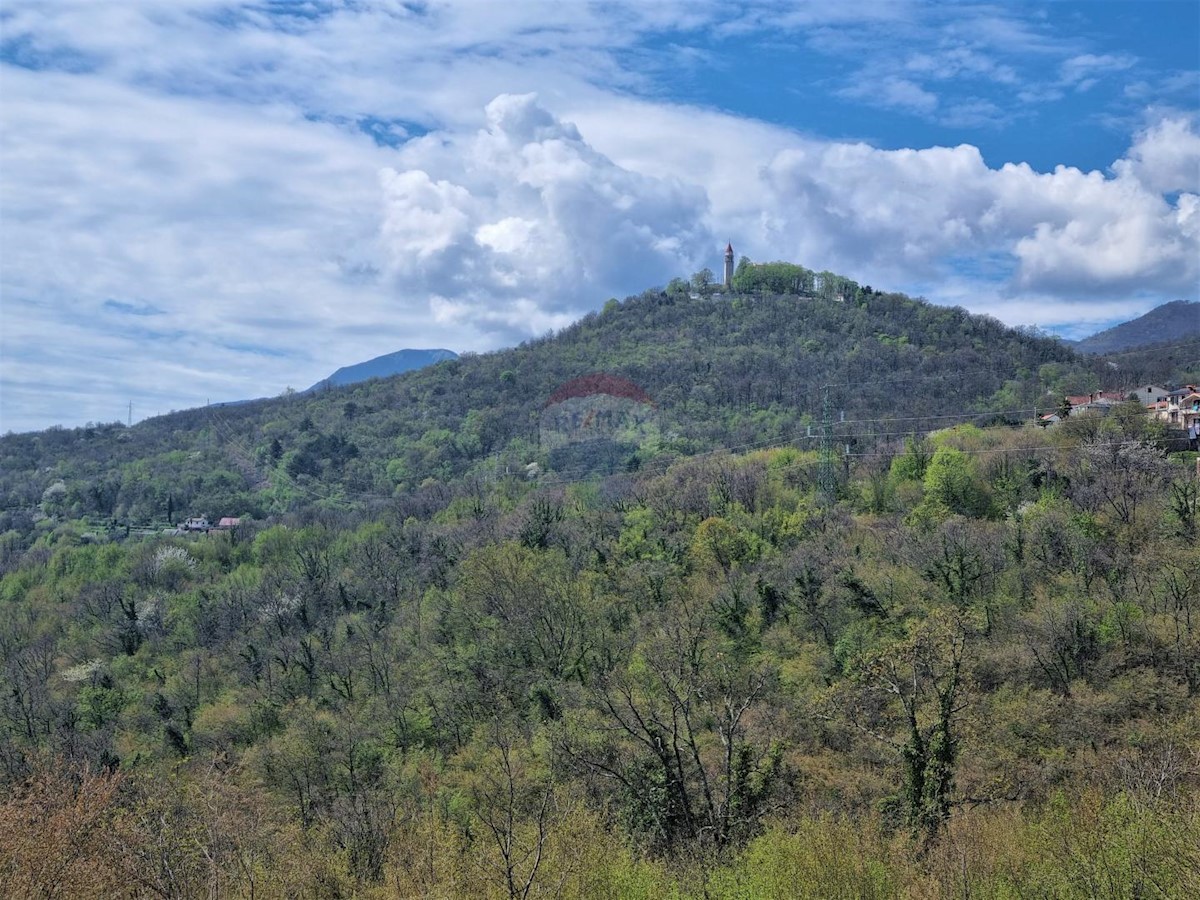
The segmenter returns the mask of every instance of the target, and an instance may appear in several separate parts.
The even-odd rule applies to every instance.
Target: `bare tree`
[[[1148,499],[1166,488],[1170,470],[1160,450],[1150,443],[1131,439],[1121,440],[1109,435],[1100,435],[1096,439],[1085,442],[1079,448],[1079,458],[1072,492],[1077,502],[1086,509],[1103,509],[1114,515],[1121,524],[1129,525],[1135,522],[1139,510]]]
[[[955,803],[955,775],[960,749],[959,714],[965,707],[964,659],[971,630],[964,616],[954,610],[931,615],[914,625],[906,637],[860,661],[853,688],[840,700],[844,712],[853,726],[893,749],[900,758],[902,773],[899,799],[904,823],[930,837],[946,822]]]
[[[591,774],[622,786],[631,824],[669,849],[681,842],[699,842],[722,846],[752,833],[781,768],[779,749],[764,734],[751,731],[753,713],[777,682],[775,670],[721,637],[715,623],[716,607],[692,598],[681,598],[659,618],[651,639],[635,650],[631,664],[608,675],[593,686],[593,701],[606,725],[602,741],[586,746],[566,740],[564,753]]]
[[[478,780],[472,789],[473,813],[486,828],[499,853],[500,865],[510,900],[529,898],[537,878],[546,849],[555,796],[552,784],[531,774],[526,755],[519,747],[512,732],[497,721],[490,730],[488,751]]]

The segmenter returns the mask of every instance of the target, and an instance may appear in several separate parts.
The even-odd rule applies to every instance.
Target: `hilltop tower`
[[[723,282],[726,289],[731,288],[734,271],[734,251],[730,241],[726,248],[724,258],[724,275]]]

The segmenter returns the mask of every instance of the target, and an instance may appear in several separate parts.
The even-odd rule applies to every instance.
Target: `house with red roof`
[[[1112,407],[1124,401],[1127,395],[1117,391],[1098,391],[1083,395],[1070,395],[1065,398],[1070,406],[1071,414],[1089,410],[1093,410],[1105,413]]]

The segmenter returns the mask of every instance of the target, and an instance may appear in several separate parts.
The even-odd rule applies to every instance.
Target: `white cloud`
[[[969,46],[956,46],[927,52],[921,51],[911,54],[903,63],[904,70],[916,74],[941,80],[946,80],[964,76],[986,78],[1001,84],[1013,84],[1019,80],[1013,66],[999,63],[989,55]]]
[[[513,216],[509,216],[497,222],[480,226],[475,233],[475,239],[478,244],[500,254],[517,255],[528,249],[538,237],[538,222]]]
[[[1138,134],[1126,160],[1121,161],[1116,168],[1119,173],[1133,177],[1152,191],[1163,193],[1182,191],[1200,194],[1200,136],[1195,129],[1195,123],[1182,116],[1173,116],[1159,120]]]
[[[716,269],[725,239],[756,259],[785,258],[983,310],[1064,322],[1097,296],[1128,303],[1195,295],[1199,192],[1196,123],[1176,113],[1156,116],[1110,173],[989,166],[971,145],[884,150],[865,142],[839,141],[661,99],[667,73],[681,58],[728,65],[721,43],[752,32],[793,41],[808,57],[839,61],[813,89],[959,128],[1005,121],[1045,71],[1043,100],[1125,66],[1131,58],[1099,51],[997,7],[910,2],[729,4],[716,0],[608,3],[494,2],[244,4],[226,0],[64,0],[54,3],[11,1],[5,11],[0,123],[3,271],[0,429],[119,418],[132,396],[137,414],[307,385],[341,365],[410,345],[484,350],[565,324],[583,310],[706,265]],[[665,33],[675,46],[659,58],[644,39]],[[1152,83],[1136,94],[1141,108],[1157,97]]]
[[[1088,54],[1075,55],[1063,62],[1060,69],[1062,85],[1070,86],[1079,91],[1085,91],[1094,86],[1102,76],[1124,71],[1133,67],[1138,60],[1130,54]]]
[[[1026,230],[1012,249],[1019,261],[1018,284],[1022,287],[1057,292],[1068,296],[1105,295],[1133,292],[1150,285],[1159,290],[1194,291],[1200,269],[1200,241],[1194,231],[1189,234],[1178,209],[1135,179],[1125,177],[1105,178],[1098,173],[1085,173],[1062,167],[1051,175],[1032,176],[1023,171],[1011,187],[1015,194],[1012,204],[1018,214],[1032,205],[1025,199],[1031,191],[1055,204],[1050,221],[1023,222]]]
[[[419,267],[427,260],[453,246],[468,231],[470,218],[469,207],[471,200],[470,194],[460,186],[443,181],[434,182],[424,171],[397,172],[386,168],[381,179],[387,206],[383,227],[385,241],[397,248],[395,263],[398,271]]]
[[[837,93],[843,98],[951,128],[996,128],[1030,113],[1029,107],[1059,98],[1063,89],[1046,90],[1046,80],[1058,81],[1056,73],[1072,58],[1080,61],[1069,71],[1085,70],[1090,59],[1115,66],[1116,59],[1082,54],[1083,40],[1057,32],[1038,16],[986,3],[898,3],[892,18],[862,16],[860,21],[821,28],[810,33],[806,50],[854,62],[853,66],[838,67],[845,81]]]
[[[702,188],[674,179],[641,174],[622,167],[590,147],[573,124],[556,119],[531,95],[500,95],[487,106],[485,127],[472,134],[436,133],[410,143],[398,155],[402,168],[383,170],[385,209],[382,239],[390,272],[401,286],[438,297],[456,296],[452,315],[459,321],[469,314],[513,327],[569,321],[561,316],[578,315],[609,294],[624,294],[634,285],[660,284],[690,267],[715,241],[706,226],[707,198]],[[440,315],[452,308],[439,301]]]
[[[578,118],[590,138],[623,166],[656,173],[685,172],[708,187],[713,234],[733,237],[736,249],[757,259],[786,258],[847,273],[865,282],[943,297],[941,287],[965,272],[975,273],[978,299],[964,305],[986,312],[996,296],[1008,296],[1007,309],[1019,309],[1021,295],[1039,298],[1021,311],[1038,313],[1034,321],[1059,323],[1103,298],[1123,298],[1143,311],[1154,298],[1195,297],[1200,249],[1194,198],[1188,193],[1173,199],[1162,193],[1181,185],[1196,134],[1191,125],[1175,121],[1146,129],[1111,175],[1065,167],[1042,173],[1023,163],[989,167],[975,147],[884,150],[861,143],[830,142],[769,129],[762,125],[694,110],[653,110],[624,100],[606,121],[598,111]],[[669,139],[685,127],[709,136],[702,147]]]
[[[864,79],[840,92],[843,97],[865,101],[871,104],[888,108],[896,108],[924,115],[930,114],[938,107],[938,95],[924,89],[912,80],[894,75],[887,75],[879,78]]]
[[[396,349],[419,327],[432,343],[480,339],[427,328],[421,314],[397,308],[389,290],[370,283],[368,249],[378,229],[378,170],[391,157],[368,139],[280,108],[246,108],[189,98],[164,98],[90,77],[5,68],[0,178],[4,209],[0,230],[4,261],[0,356],[4,385],[0,429],[119,418],[131,397],[138,415],[309,384],[348,361]],[[161,310],[150,319],[120,312],[123,306]]]
[[[1200,268],[1200,235],[1196,234],[1193,197],[1184,194],[1173,206],[1159,192],[1158,185],[1143,183],[1132,164],[1118,161],[1116,178],[1061,166],[1051,173],[1038,173],[1025,164],[990,169],[974,146],[888,151],[858,144],[812,144],[779,152],[767,168],[767,179],[796,212],[794,224],[785,217],[780,230],[802,232],[797,242],[824,243],[827,253],[855,271],[865,269],[885,275],[891,283],[945,270],[969,257],[982,260],[995,253],[1009,255],[1014,269],[1007,289],[1054,294],[1064,300],[1149,290],[1194,295]],[[1161,139],[1173,150],[1158,145],[1162,132],[1154,132],[1155,152],[1174,163],[1197,137],[1191,130],[1170,129]]]

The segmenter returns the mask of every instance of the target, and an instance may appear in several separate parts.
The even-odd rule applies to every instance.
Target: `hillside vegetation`
[[[660,475],[627,475],[549,488],[518,478],[430,485],[374,514],[310,513],[206,536],[88,544],[68,525],[43,534],[27,550],[9,533],[0,585],[0,779],[0,876],[13,896],[496,897],[1192,897],[1200,886],[1200,551],[1197,544],[1198,485],[1189,460],[1165,460],[1141,415],[1127,408],[1103,420],[1082,416],[1055,430],[960,427],[878,449],[839,473],[832,500],[819,491],[819,454],[784,448],[682,460]]]
[[[0,541],[0,882],[13,897],[695,897],[1191,897],[1200,893],[1200,492],[1194,452],[1166,454],[1163,430],[1135,402],[1043,430],[1029,421],[1044,392],[1086,389],[1097,376],[1065,346],[958,311],[864,290],[845,302],[767,293],[718,298],[674,282],[528,345],[340,390],[168,416],[140,424],[7,436],[0,441],[6,505]],[[164,517],[251,513],[230,531],[142,536],[111,523]]]
[[[810,425],[819,424],[827,391],[832,415],[861,424],[845,431],[853,444],[882,430],[917,431],[977,414],[1008,421],[1029,421],[1037,403],[1055,407],[1062,395],[1100,388],[1100,379],[1059,342],[1012,330],[988,318],[888,294],[861,291],[851,303],[768,293],[690,299],[686,286],[614,302],[560,333],[504,351],[448,361],[398,377],[305,395],[173,413],[126,428],[116,424],[0,437],[0,508],[140,523],[187,515],[269,515],[321,502],[338,508],[388,499],[430,482],[516,470],[536,461],[543,472],[568,476],[665,464],[677,457],[723,447],[766,446],[808,436]],[[653,399],[654,421],[637,436],[616,436],[596,458],[551,454],[542,444],[544,406],[561,384],[598,371],[622,377],[641,387]]]

